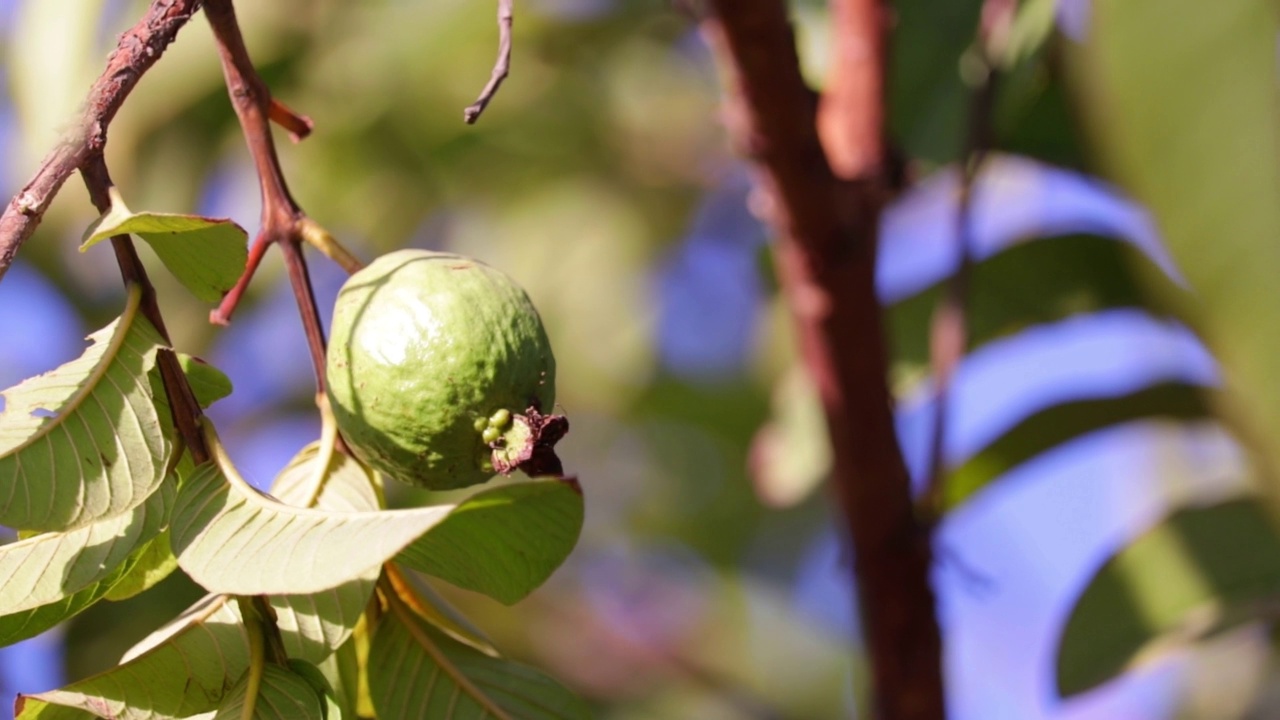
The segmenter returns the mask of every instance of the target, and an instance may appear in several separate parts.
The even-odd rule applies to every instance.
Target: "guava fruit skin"
[[[327,395],[337,426],[357,458],[391,478],[436,490],[460,488],[484,482],[495,474],[491,461],[493,450],[484,440],[476,422],[503,410],[513,415],[533,408],[552,409],[555,395],[555,360],[540,317],[524,291],[510,277],[470,257],[422,250],[401,250],[382,256],[347,280],[336,301],[327,356]]]

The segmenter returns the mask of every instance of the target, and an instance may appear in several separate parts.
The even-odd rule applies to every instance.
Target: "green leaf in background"
[[[325,678],[329,690],[325,694],[325,706],[328,720],[339,718],[354,719],[358,717],[357,704],[359,695],[360,669],[356,640],[351,638],[316,666]]]
[[[590,718],[590,711],[583,701],[543,674],[529,667],[483,654],[440,633],[417,617],[402,604],[395,601],[379,623],[369,655],[369,688],[374,706],[380,718],[430,718],[434,720],[573,720]]]
[[[1104,683],[1140,661],[1240,623],[1275,616],[1280,598],[1280,535],[1265,506],[1250,497],[1208,506],[1180,510],[1120,550],[1094,575],[1074,607],[1061,636],[1057,656],[1057,688],[1062,696],[1079,694]]]
[[[90,336],[93,344],[77,359],[4,391],[5,407],[0,416],[0,499],[0,524],[16,528],[55,531],[72,529],[127,512],[144,502],[163,481],[171,444],[167,436],[168,417],[158,412],[150,376],[162,338],[139,313],[140,291],[132,288],[123,316]]]
[[[1210,399],[1205,388],[1178,383],[1161,383],[1121,396],[1080,399],[1051,406],[1025,419],[968,459],[949,474],[946,484],[944,502],[948,508],[955,507],[1016,466],[1073,439],[1103,428],[1143,419],[1191,420],[1213,416]]]
[[[749,463],[757,495],[765,505],[776,508],[792,507],[802,502],[820,486],[831,470],[832,455],[825,417],[817,391],[805,370],[794,364],[774,386],[771,419],[757,433],[753,441]]]
[[[402,551],[396,558],[398,562],[466,589],[482,593],[506,604],[516,603],[541,585],[564,560],[575,546],[583,524],[584,506],[581,490],[574,480],[542,479],[504,485],[477,493],[459,503],[442,522]]]
[[[141,212],[133,213],[124,203],[114,186],[111,191],[112,208],[92,224],[85,232],[81,247],[82,252],[104,239],[123,234],[135,234],[149,244],[169,271],[201,301],[216,302],[233,287],[243,272],[247,261],[247,233],[230,219],[209,218],[193,215]]]
[[[894,0],[893,5],[896,19],[891,62],[889,96],[890,126],[896,140],[908,156],[943,165],[958,158],[965,135],[964,128],[967,121],[968,88],[961,79],[961,58],[972,43],[982,6],[981,0],[963,0],[959,2],[940,2],[936,0]]]
[[[70,531],[42,534],[0,547],[0,583],[5,589],[0,595],[0,615],[9,615],[57,602],[104,579],[122,565],[137,548],[157,535],[167,522],[174,499],[174,483],[166,483],[146,501],[131,512]]]
[[[290,669],[269,663],[265,667],[258,692],[254,702],[252,718],[256,720],[324,720],[324,711],[321,704],[321,696],[308,681]],[[248,689],[248,672],[224,698],[212,720],[243,720]]]
[[[219,369],[198,358],[182,353],[178,353],[177,357],[195,397],[200,407],[207,408],[215,402],[230,395],[233,389],[230,379]]]
[[[274,595],[270,598],[290,656],[318,664],[349,638],[371,598],[380,569],[375,565],[354,579],[327,590],[308,595]],[[312,443],[301,450],[279,474],[272,487],[272,494],[281,501],[289,504],[338,512],[356,513],[378,511],[379,505],[369,471],[345,454],[332,453],[323,475],[318,477],[321,452],[319,443]]]
[[[1101,236],[1077,234],[1024,240],[971,267],[966,312],[968,323],[968,351],[1035,325],[1053,322],[1081,313],[1116,308],[1152,308],[1138,277],[1140,272],[1152,278],[1163,275],[1146,255],[1119,240]],[[895,303],[889,311],[895,361],[922,366],[929,363],[929,326],[943,292],[941,283]]]
[[[495,657],[499,654],[492,640],[478,627],[437,592],[420,576],[404,572],[395,562],[383,567],[388,580],[399,596],[417,615],[451,638],[470,646],[485,654]]]
[[[1067,54],[1097,154],[1126,188],[1152,211],[1170,250],[1194,291],[1195,303],[1186,308],[1222,364],[1234,410],[1262,441],[1269,467],[1280,467],[1280,447],[1273,430],[1280,427],[1280,374],[1275,371],[1280,352],[1280,334],[1263,330],[1274,326],[1280,291],[1275,272],[1280,264],[1280,116],[1276,111],[1276,41],[1280,7],[1272,0],[1094,0],[1087,44]]]
[[[247,642],[237,608],[224,596],[207,596],[170,623],[154,633],[125,654],[121,665],[56,690],[35,695],[18,695],[15,715],[22,720],[76,720],[101,716],[124,720],[155,720],[185,717],[213,710],[229,688],[248,666]]]

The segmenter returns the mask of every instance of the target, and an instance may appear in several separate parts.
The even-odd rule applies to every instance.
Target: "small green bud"
[[[482,439],[487,444],[491,444],[497,440],[501,436],[501,432],[496,427],[486,427],[482,433]]]
[[[510,422],[511,418],[511,414],[507,409],[503,408],[496,411],[492,414],[488,421],[490,426],[496,428],[505,428]]]

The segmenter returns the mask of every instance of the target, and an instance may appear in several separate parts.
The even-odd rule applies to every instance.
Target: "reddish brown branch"
[[[226,324],[266,250],[272,244],[280,244],[300,312],[314,366],[318,393],[325,391],[325,340],[314,294],[300,246],[304,238],[307,218],[289,192],[279,161],[269,121],[302,122],[299,116],[272,99],[268,88],[252,64],[237,21],[232,0],[206,0],[206,14],[216,38],[228,90],[259,178],[262,202],[262,225],[253,245],[245,272],[233,290],[210,316],[213,322]]]
[[[91,87],[82,115],[75,127],[42,161],[35,175],[9,203],[0,217],[0,279],[4,276],[22,244],[33,234],[49,205],[69,176],[86,163],[92,154],[100,152],[105,145],[107,128],[124,101],[142,76],[159,58],[180,30],[201,6],[201,0],[153,0],[142,18],[131,28],[121,35],[105,69]]]
[[[711,0],[714,16],[703,27],[728,69],[727,110],[733,139],[758,162],[763,190],[772,198],[770,219],[779,231],[777,255],[780,278],[797,327],[803,359],[821,394],[834,453],[833,486],[852,538],[860,609],[871,662],[877,716],[886,720],[938,720],[944,716],[939,633],[929,575],[931,556],[929,535],[914,513],[909,480],[894,428],[882,318],[874,287],[875,246],[880,209],[891,191],[883,174],[885,152],[883,140],[884,6],[869,0],[836,0],[834,10],[839,32],[857,34],[836,44],[861,50],[844,52],[832,82],[833,94],[824,104],[824,134],[834,138],[830,158],[819,137],[815,99],[801,78],[793,34],[783,0]]]
[[[513,0],[498,0],[499,51],[490,78],[476,101],[464,110],[464,119],[467,124],[474,124],[496,94],[503,82],[509,74],[512,45]]]

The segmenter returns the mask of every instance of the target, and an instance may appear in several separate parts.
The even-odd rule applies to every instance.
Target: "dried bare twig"
[[[499,46],[498,55],[489,80],[476,101],[464,110],[464,119],[467,124],[474,124],[496,94],[509,73],[512,48],[513,0],[498,0],[498,10]]]

